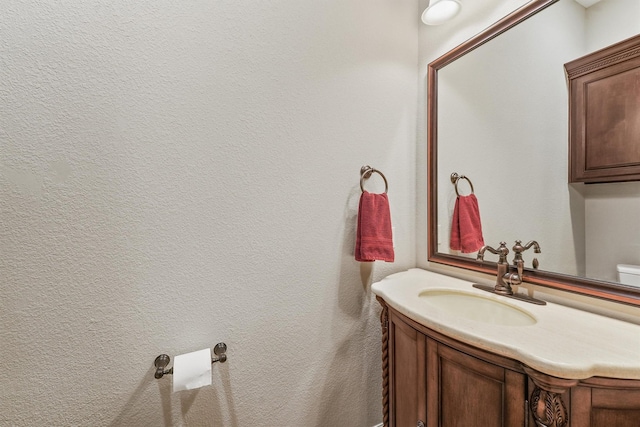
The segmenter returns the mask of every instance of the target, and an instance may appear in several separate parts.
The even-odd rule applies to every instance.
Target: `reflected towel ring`
[[[458,173],[454,172],[453,172],[450,177],[451,181],[454,185],[455,187],[455,191],[457,196],[460,196],[458,188],[458,183],[460,179],[464,179],[465,180],[469,183],[471,190],[471,194],[474,194],[474,188],[472,183],[470,179],[464,175],[459,175]]]
[[[385,184],[385,189],[384,193],[386,194],[388,191],[388,183],[386,178],[384,174],[378,170],[367,165],[362,167],[360,173],[361,173],[360,186],[360,187],[363,193],[364,191],[364,180],[369,179],[372,173],[376,173],[380,175],[383,179]]]

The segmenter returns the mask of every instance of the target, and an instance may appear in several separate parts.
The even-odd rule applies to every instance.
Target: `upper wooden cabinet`
[[[569,182],[581,182],[590,183],[640,180],[640,35],[639,35],[565,64],[566,71],[569,82],[569,133]]]

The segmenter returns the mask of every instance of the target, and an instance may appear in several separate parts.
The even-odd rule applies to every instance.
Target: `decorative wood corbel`
[[[529,401],[531,412],[537,427],[565,427],[568,423],[568,412],[561,396],[564,392],[578,383],[578,380],[573,380],[558,378],[544,374],[523,365],[523,368],[535,385]]]

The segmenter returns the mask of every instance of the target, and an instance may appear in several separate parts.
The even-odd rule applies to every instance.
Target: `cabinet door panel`
[[[571,389],[572,396],[570,422],[572,427],[640,427],[640,390],[626,389],[614,389],[579,386]]]
[[[393,382],[392,387],[393,392],[391,396],[391,425],[397,427],[415,427],[419,419],[424,419],[425,405],[426,406],[424,373],[425,367],[425,337],[413,329],[402,323],[392,322],[392,337],[391,366]]]
[[[594,388],[592,391],[592,406],[609,409],[615,409],[635,411],[640,411],[640,390],[608,389],[602,389]],[[638,423],[640,426],[640,418]]]
[[[518,426],[525,426],[525,420],[527,413],[527,404],[526,387],[527,377],[523,374],[506,369],[505,376],[504,425],[505,427]]]
[[[503,384],[501,380],[485,376],[474,371],[467,366],[463,366],[442,358],[440,369],[441,381],[440,387],[441,399],[441,427],[462,427],[475,425],[482,426],[502,426],[502,414]]]
[[[440,379],[440,411],[441,427],[462,427],[475,425],[482,426],[502,426],[502,417],[504,393],[504,369],[487,363],[449,348],[441,345],[439,349]]]
[[[607,427],[611,426],[622,427],[638,427],[640,424],[640,390],[601,389],[593,388],[592,393],[591,427]]]
[[[440,402],[436,422],[432,417],[428,426],[449,427],[467,427],[472,426],[495,427],[511,427],[524,425],[525,375],[513,372],[442,345],[437,344],[437,379],[438,387],[428,387],[433,393],[438,392]],[[433,358],[434,352],[429,350],[428,355]],[[429,417],[434,416],[433,412],[428,412]]]
[[[640,424],[640,410],[632,410],[610,409],[595,408],[592,410],[591,427],[638,427]]]

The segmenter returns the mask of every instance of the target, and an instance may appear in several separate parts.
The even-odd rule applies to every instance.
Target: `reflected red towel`
[[[359,205],[355,253],[355,258],[357,261],[368,262],[379,260],[390,262],[394,262],[394,253],[392,237],[392,230],[388,198],[386,193],[378,194],[369,193],[364,191],[361,196]]]
[[[455,204],[452,223],[450,241],[450,248],[454,250],[458,250],[464,253],[471,253],[479,250],[484,244],[478,202],[474,194],[466,196],[458,196]]]

